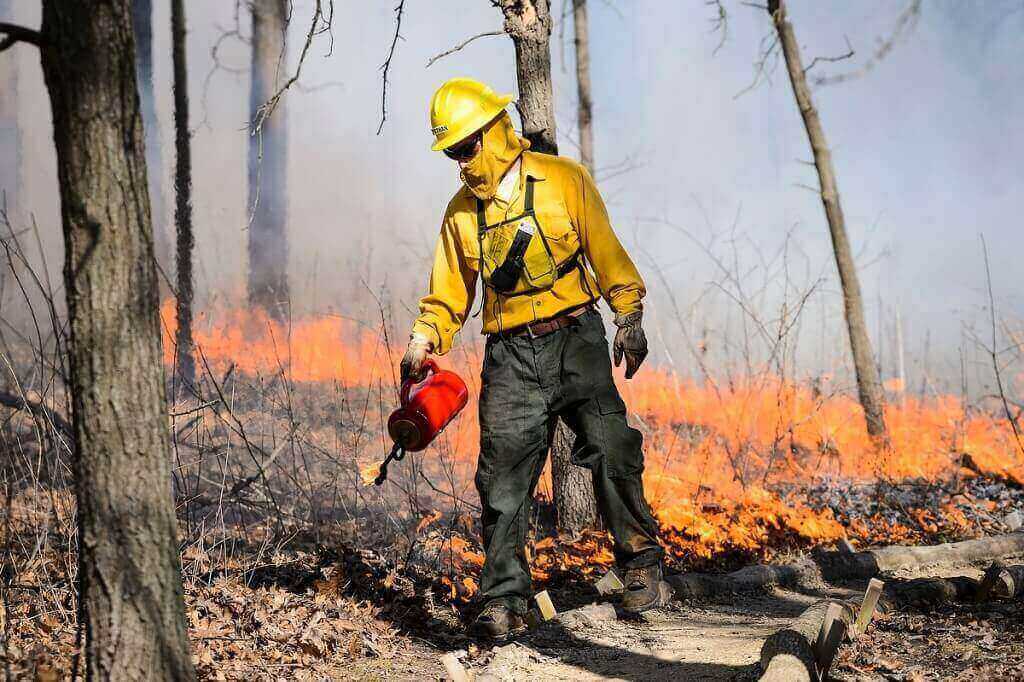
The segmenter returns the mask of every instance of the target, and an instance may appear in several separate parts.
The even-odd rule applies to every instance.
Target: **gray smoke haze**
[[[768,65],[767,80],[747,93],[770,21],[763,11],[730,2],[726,41],[711,31],[713,12],[699,0],[683,3],[590,3],[597,175],[617,228],[647,278],[660,355],[691,371],[672,304],[693,313],[690,332],[707,335],[719,363],[738,353],[744,317],[730,295],[714,284],[723,276],[701,243],[744,278],[768,321],[778,317],[784,250],[792,279],[801,288],[822,276],[820,291],[808,301],[798,349],[803,372],[816,372],[846,357],[841,307],[821,201],[803,186],[817,185],[806,139],[782,64]],[[1024,250],[1021,210],[1024,146],[1024,45],[1018,38],[1024,23],[1020,2],[925,2],[917,25],[865,77],[815,89],[814,95],[833,153],[850,236],[860,256],[862,284],[885,375],[890,377],[894,314],[900,310],[908,351],[920,364],[924,338],[929,337],[936,373],[950,367],[963,340],[962,326],[985,320],[985,279],[979,234],[988,241],[995,288],[1003,316],[1024,318],[1018,261]],[[326,34],[317,38],[302,74],[303,89],[287,94],[290,259],[296,309],[377,316],[366,288],[389,295],[402,328],[410,320],[427,275],[441,213],[459,181],[451,162],[429,150],[428,99],[437,85],[453,75],[473,75],[503,92],[516,92],[512,43],[505,36],[481,38],[425,70],[427,59],[472,35],[501,28],[500,13],[483,0],[409,1],[390,75],[386,123],[380,136],[381,66],[394,32],[393,3],[336,3],[332,54]],[[199,300],[244,292],[249,46],[234,37],[219,42],[223,69],[212,72],[211,47],[234,26],[235,2],[188,2]],[[60,262],[59,208],[48,104],[35,51],[21,45],[0,57],[19,60],[19,115],[24,144],[20,217],[36,214],[52,264]],[[857,54],[845,62],[817,64],[810,75],[856,71],[891,32],[905,3],[882,0],[856,2],[794,0],[788,5],[806,60],[844,53],[847,36]],[[558,15],[551,41],[561,153],[574,156],[575,87],[570,17],[563,28]],[[169,197],[173,158],[168,7],[157,1],[154,34],[157,103],[166,168],[160,170]],[[295,0],[288,67],[293,70],[311,15],[311,1]],[[38,25],[37,2],[15,2],[15,21]],[[251,29],[243,12],[242,36]]]

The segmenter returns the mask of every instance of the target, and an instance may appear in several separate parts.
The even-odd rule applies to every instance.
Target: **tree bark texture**
[[[135,51],[130,0],[44,0],[42,66],[51,101],[65,247],[64,277],[70,329],[70,374],[76,454],[74,467],[78,505],[79,603],[80,671],[87,680],[186,680],[195,678],[186,633],[174,510],[171,494],[169,438],[163,379],[157,289],[140,105],[136,82]]]
[[[853,621],[853,609],[847,604],[825,600],[813,604],[787,626],[769,636],[762,645],[760,659],[762,671],[761,682],[784,682],[815,681],[819,679],[818,664],[822,657],[821,640],[819,636],[830,604],[836,603],[840,604],[839,619],[848,627]]]
[[[286,187],[287,139],[286,102],[282,98],[270,117],[260,116],[261,107],[276,93],[282,70],[287,68],[286,50],[287,0],[255,0],[252,4],[252,36],[250,114],[251,125],[248,158],[249,210],[251,214],[248,249],[249,259],[249,297],[252,304],[263,308],[276,317],[282,317],[288,302],[288,282],[287,277],[288,249],[286,227],[287,195]]]
[[[142,110],[142,116],[145,132],[145,148],[149,191],[151,202],[154,242],[158,264],[165,265],[171,262],[170,246],[165,217],[165,199],[163,191],[162,154],[159,123],[155,106],[152,33],[153,0],[132,0],[132,17],[136,40],[136,71]]]
[[[0,208],[4,208],[2,199],[6,199],[6,209],[13,218],[19,206],[21,189],[20,184],[21,150],[18,122],[18,74],[17,61],[12,53],[7,53],[0,61]],[[13,3],[9,0],[0,0],[0,20],[13,21]]]
[[[781,0],[770,0],[768,6],[781,46],[795,98],[802,117],[813,155],[819,179],[821,197],[829,228],[842,289],[845,313],[857,382],[860,402],[864,410],[868,433],[879,444],[888,444],[888,435],[884,417],[884,395],[874,359],[864,314],[862,297],[854,260],[847,234],[832,159],[818,113],[813,104],[793,26],[787,21],[785,5]]]
[[[552,25],[549,0],[499,0],[505,19],[504,29],[513,40],[516,57],[519,97],[516,103],[522,123],[524,137],[531,142],[531,148],[534,152],[557,154],[556,129],[554,111],[549,41]]]
[[[176,199],[175,212],[176,242],[176,278],[177,294],[176,317],[176,363],[178,374],[186,385],[194,384],[195,368],[192,338],[192,309],[194,296],[192,266],[192,256],[194,241],[192,222],[190,133],[189,128],[189,105],[187,85],[186,28],[184,0],[172,0],[171,12],[175,142],[176,153],[175,186]]]
[[[598,527],[598,513],[591,472],[589,469],[574,465],[571,461],[571,454],[574,442],[574,435],[563,422],[559,420],[551,450],[552,491],[556,513],[556,525],[560,531],[576,535],[586,529]]]
[[[576,64],[578,99],[578,119],[580,158],[581,162],[593,177],[594,173],[594,159],[592,117],[592,106],[590,72],[589,35],[586,0],[573,0]]]

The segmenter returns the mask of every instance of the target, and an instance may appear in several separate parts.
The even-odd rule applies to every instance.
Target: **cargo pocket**
[[[616,479],[639,477],[643,470],[642,435],[639,431],[629,426],[626,420],[626,407],[621,397],[614,388],[595,396],[600,416],[604,453],[608,476]]]

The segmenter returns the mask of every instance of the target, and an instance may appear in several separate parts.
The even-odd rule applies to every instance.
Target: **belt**
[[[527,336],[531,338],[537,338],[577,324],[577,318],[594,308],[593,304],[589,303],[550,319],[526,324],[494,335],[501,337],[514,337]]]

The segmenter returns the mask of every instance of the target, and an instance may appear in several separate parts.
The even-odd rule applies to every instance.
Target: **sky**
[[[750,89],[772,28],[765,11],[726,0],[726,35],[714,30],[715,11],[702,1],[589,0],[597,177],[617,230],[647,280],[656,357],[686,365],[683,336],[705,336],[723,363],[740,353],[743,323],[756,325],[744,304],[768,327],[787,315],[810,287],[796,350],[808,372],[826,369],[844,356],[842,310],[828,236],[807,141],[781,59],[768,59],[763,79]],[[909,361],[923,367],[925,344],[948,368],[965,342],[964,326],[981,325],[988,315],[981,236],[987,245],[1000,316],[1024,319],[1018,260],[1024,249],[1022,214],[1024,83],[1024,11],[1019,2],[923,0],[919,19],[903,33],[887,56],[859,78],[812,89],[831,149],[850,238],[857,254],[868,314],[884,373],[891,373],[897,313]],[[382,71],[395,29],[395,2],[336,4],[332,35],[316,37],[296,89],[287,94],[289,227],[292,287],[298,308],[376,316],[370,291],[392,303],[398,326],[408,324],[425,284],[442,211],[459,183],[453,163],[431,151],[427,106],[433,90],[449,76],[471,76],[515,94],[514,48],[506,36],[483,37],[425,69],[429,58],[480,32],[501,29],[500,12],[483,0],[407,0],[388,80],[387,117],[381,132]],[[187,1],[193,148],[197,277],[202,300],[228,298],[244,290],[249,45],[227,34],[235,28],[234,1]],[[793,0],[787,5],[806,62],[855,50],[847,61],[817,63],[809,77],[858,71],[893,31],[906,3],[895,0]],[[18,221],[36,217],[51,265],[60,262],[59,204],[48,104],[36,53],[21,44],[0,57],[17,60],[23,157]],[[555,1],[552,60],[560,152],[575,157],[575,86],[571,16]],[[168,3],[155,0],[155,83],[164,167],[159,170],[169,198],[173,143]],[[314,3],[294,0],[287,69],[294,71]],[[13,20],[37,27],[38,2],[13,0]],[[211,50],[217,42],[221,68],[214,68]],[[243,13],[239,27],[244,38],[251,28]]]

